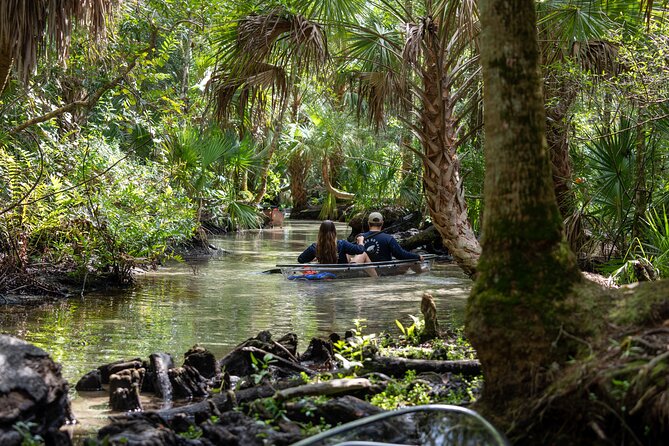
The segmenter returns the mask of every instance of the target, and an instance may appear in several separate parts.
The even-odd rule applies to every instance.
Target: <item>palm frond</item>
[[[599,206],[599,213],[622,224],[631,214],[634,179],[634,149],[637,138],[637,131],[626,118],[621,118],[618,130],[613,132],[604,129],[600,130],[600,136],[588,144],[586,156],[592,172],[592,181],[596,189],[593,198],[594,203]]]
[[[232,201],[227,204],[227,213],[232,227],[236,229],[245,229],[260,228],[262,220],[256,208],[251,205],[237,201]]]
[[[60,1],[38,0],[5,0],[0,3],[0,53],[9,54],[21,79],[25,82],[35,66],[39,55],[44,52],[48,45],[53,45],[61,60],[67,58],[70,42],[70,37],[73,31],[74,25],[86,26],[94,37],[98,36],[105,30],[105,20],[110,14],[118,0],[64,0]]]
[[[270,90],[274,106],[283,107],[288,95],[288,87],[300,73],[318,73],[324,65],[328,57],[327,38],[321,26],[300,15],[281,10],[275,10],[263,15],[255,14],[246,16],[238,22],[236,28],[229,28],[222,35],[230,40],[223,43],[218,63],[218,68],[211,81],[210,90],[215,98],[216,114],[219,119],[227,118],[231,105],[236,102],[241,117],[247,111],[257,105],[256,110],[261,110],[265,100],[265,92]]]

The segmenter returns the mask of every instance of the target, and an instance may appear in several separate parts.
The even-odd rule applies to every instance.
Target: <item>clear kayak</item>
[[[359,264],[319,264],[315,263],[301,264],[284,264],[276,265],[286,279],[291,280],[327,280],[357,278],[370,277],[370,271],[375,270],[377,276],[393,276],[407,274],[416,274],[429,272],[436,257],[435,255],[423,255],[423,261],[417,260],[397,260]]]

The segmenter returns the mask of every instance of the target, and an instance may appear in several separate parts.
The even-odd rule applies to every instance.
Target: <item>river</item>
[[[0,306],[0,332],[16,336],[41,347],[63,366],[63,374],[72,387],[82,375],[102,364],[121,359],[146,358],[153,352],[170,352],[180,366],[184,353],[195,344],[203,345],[220,358],[241,342],[263,330],[270,330],[276,338],[288,332],[296,333],[300,342],[298,352],[304,351],[312,337],[338,333],[354,327],[354,320],[366,319],[364,333],[387,331],[395,335],[400,334],[394,320],[400,320],[405,326],[411,323],[410,315],[420,315],[421,295],[427,291],[435,297],[441,323],[460,325],[471,282],[456,265],[436,264],[430,274],[393,277],[353,279],[327,282],[291,282],[276,274],[263,274],[279,263],[294,263],[298,254],[316,238],[319,222],[286,221],[283,228],[246,231],[210,239],[220,250],[211,258],[171,263],[157,270],[138,274],[136,288],[116,293],[86,293],[83,297],[34,306]],[[102,425],[109,413],[105,394],[80,396],[72,389],[73,411],[80,422],[89,429]],[[345,224],[337,224],[340,238],[349,234]]]

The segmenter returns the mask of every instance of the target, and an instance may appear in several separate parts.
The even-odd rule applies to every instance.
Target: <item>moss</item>
[[[475,307],[482,307],[480,312],[486,325],[507,327],[515,325],[516,313],[520,305],[526,311],[538,315],[541,325],[556,326],[554,321],[560,319],[556,314],[556,303],[565,299],[574,284],[581,281],[581,276],[576,267],[573,255],[565,243],[559,243],[548,256],[522,251],[511,251],[508,256],[482,256],[479,266],[479,277],[472,291],[472,295],[468,303],[468,321],[471,321],[472,312]],[[515,262],[520,262],[526,267],[522,268],[507,266]],[[527,321],[521,324],[527,329]]]

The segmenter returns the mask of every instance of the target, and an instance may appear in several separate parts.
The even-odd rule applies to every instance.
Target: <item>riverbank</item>
[[[100,365],[75,383],[81,399],[91,398],[99,404],[105,395],[114,420],[92,435],[84,427],[68,426],[65,430],[77,432],[74,443],[92,445],[197,445],[220,444],[223,438],[232,445],[290,444],[336,425],[399,407],[437,403],[469,404],[477,397],[481,383],[479,366],[474,353],[459,331],[448,328],[432,339],[425,339],[427,330],[422,320],[417,318],[407,327],[398,321],[393,333],[368,333],[363,321],[357,321],[354,328],[341,335],[332,334],[326,338],[312,338],[304,352],[297,352],[298,337],[291,333],[276,339],[266,330],[241,343],[220,359],[203,347],[192,348],[185,354],[182,362],[165,353],[156,353],[144,358],[126,359]],[[29,432],[21,431],[23,440],[45,437],[36,423]],[[141,406],[146,397],[164,402],[152,410]],[[58,419],[66,419],[69,413],[65,407]]]

